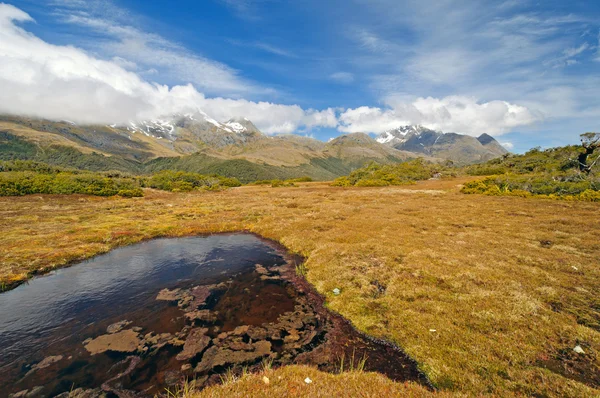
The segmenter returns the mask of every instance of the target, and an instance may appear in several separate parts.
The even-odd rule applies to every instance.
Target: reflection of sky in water
[[[29,352],[44,344],[43,339],[60,332],[61,326],[68,322],[71,333],[81,329],[88,324],[133,310],[143,304],[154,300],[159,290],[166,287],[173,287],[184,280],[196,284],[210,283],[206,278],[219,277],[224,269],[229,273],[234,273],[257,262],[281,262],[279,255],[253,235],[236,234],[172,239],[158,239],[114,250],[72,267],[59,270],[49,275],[33,279],[30,283],[0,295],[0,349],[6,357]]]

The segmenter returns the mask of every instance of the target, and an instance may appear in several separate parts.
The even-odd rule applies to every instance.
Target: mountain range
[[[507,152],[495,139],[484,133],[478,138],[458,134],[437,132],[420,126],[407,126],[385,132],[374,138],[364,133],[353,133],[340,136],[326,143],[315,139],[296,135],[265,135],[247,118],[239,118],[218,122],[202,112],[178,114],[162,118],[119,125],[81,125],[68,121],[52,121],[28,117],[0,115],[0,160],[17,159],[37,160],[52,164],[101,171],[115,170],[136,173],[144,173],[170,169],[234,176],[245,182],[256,180],[307,176],[319,180],[327,180],[343,175],[370,162],[393,163],[419,158],[434,162],[451,161],[460,164],[482,162],[502,155]]]

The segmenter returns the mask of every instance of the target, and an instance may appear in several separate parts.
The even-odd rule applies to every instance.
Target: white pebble
[[[308,377],[303,381],[307,384],[311,384],[312,382],[312,380]]]
[[[585,352],[580,345],[578,345],[573,348],[573,351],[579,354],[585,354]]]

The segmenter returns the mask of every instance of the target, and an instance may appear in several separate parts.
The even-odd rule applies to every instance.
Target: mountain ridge
[[[327,142],[296,135],[265,135],[247,118],[235,118],[222,122],[213,119],[203,112],[193,113],[171,115],[151,120],[109,125],[81,125],[68,121],[57,121],[6,115],[0,115],[0,131],[7,133],[6,143],[12,139],[18,145],[33,144],[27,151],[28,155],[19,154],[20,158],[32,157],[53,162],[71,162],[78,167],[93,167],[97,170],[106,170],[116,166],[120,171],[145,172],[156,171],[168,168],[199,172],[219,172],[226,176],[241,176],[243,180],[309,176],[315,179],[332,179],[372,162],[385,164],[396,163],[418,158],[433,162],[442,162],[447,158],[439,155],[440,151],[430,151],[409,145],[405,148],[397,147],[399,141],[383,143],[364,133],[343,134]],[[407,139],[405,144],[415,137],[430,131],[418,126],[411,126],[402,137]],[[478,146],[492,148],[487,152],[493,152],[495,140],[491,136],[482,138],[483,144],[477,140]],[[12,155],[2,150],[3,145],[0,141],[0,157],[7,159]],[[452,135],[444,135],[436,138],[442,141],[447,140]]]

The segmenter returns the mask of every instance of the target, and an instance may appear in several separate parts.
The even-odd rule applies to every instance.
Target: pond
[[[395,346],[360,334],[343,318],[325,309],[322,298],[303,279],[295,274],[295,265],[302,260],[288,255],[278,246],[254,235],[241,233],[196,237],[157,239],[118,249],[34,280],[0,295],[0,396],[52,397],[71,391],[85,391],[88,396],[120,396],[161,394],[186,379],[197,379],[200,387],[217,383],[228,370],[241,371],[242,367],[257,368],[267,359],[275,366],[294,363],[314,365],[325,371],[338,371],[343,357],[345,362],[365,360],[365,369],[379,371],[398,381],[413,380],[428,384],[414,362]]]

